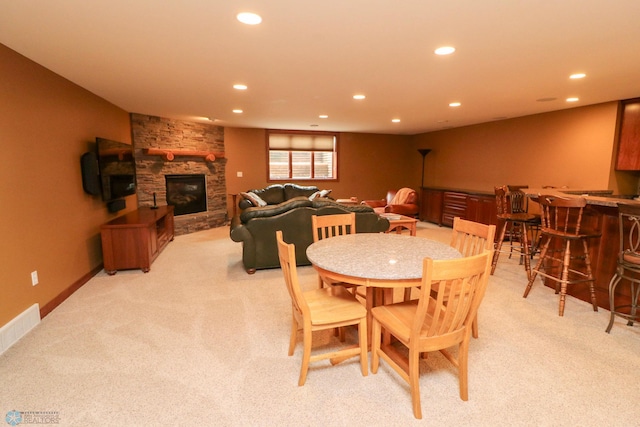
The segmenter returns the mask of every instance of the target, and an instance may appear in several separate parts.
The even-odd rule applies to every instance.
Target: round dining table
[[[359,233],[333,237],[313,243],[306,250],[307,257],[316,269],[328,277],[349,283],[372,287],[384,287],[388,288],[414,286],[422,279],[423,260],[426,256],[435,260],[461,258],[461,252],[444,243],[429,239],[405,235],[376,233]]]
[[[379,233],[357,233],[323,239],[313,243],[306,250],[307,257],[322,278],[334,282],[343,282],[366,287],[366,306],[368,314],[368,330],[371,326],[371,308],[377,305],[391,302],[393,298],[393,288],[406,288],[420,285],[423,273],[423,259],[427,257],[437,260],[462,258],[461,252],[446,244],[425,238],[406,235]],[[384,290],[384,292],[374,292],[377,290]]]

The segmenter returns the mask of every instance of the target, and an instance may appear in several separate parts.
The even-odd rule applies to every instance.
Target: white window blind
[[[269,150],[275,150],[298,151],[334,151],[336,137],[332,135],[295,134],[285,134],[269,133]]]
[[[337,134],[329,133],[308,133],[297,131],[268,131],[269,180],[289,180],[293,179],[310,180],[337,180]]]

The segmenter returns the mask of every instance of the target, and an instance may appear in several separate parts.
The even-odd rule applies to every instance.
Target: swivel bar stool
[[[589,239],[600,237],[600,233],[592,232],[584,232],[581,228],[586,200],[581,197],[569,198],[547,195],[540,195],[539,200],[542,211],[542,219],[541,232],[543,241],[540,253],[540,258],[536,266],[533,270],[523,296],[527,297],[538,274],[556,282],[556,293],[560,293],[559,315],[563,317],[566,297],[567,286],[585,282],[589,284],[590,295],[594,311],[598,311],[595,290],[595,283],[591,268],[588,243]],[[582,252],[577,255],[571,253],[573,242]],[[578,265],[575,261],[582,261],[584,265]],[[584,271],[578,270],[578,267],[583,267]]]
[[[524,261],[528,279],[530,276],[530,250],[528,236],[528,225],[535,223],[536,219],[535,215],[524,212],[512,212],[511,205],[508,195],[509,194],[507,186],[503,185],[495,188],[497,212],[497,220],[501,223],[495,251],[493,257],[491,271],[491,275],[495,271],[507,230],[509,228],[509,240],[511,244],[510,253],[511,254],[513,242],[517,240],[519,244],[522,257]]]
[[[614,323],[615,315],[627,320],[627,325],[632,326],[635,321],[640,321],[640,313],[638,309],[638,299],[640,292],[640,205],[634,204],[618,204],[619,218],[620,250],[618,254],[617,269],[609,284],[610,321],[605,332],[609,333]],[[616,289],[621,282],[629,284],[629,304],[625,303],[615,305]]]
[[[522,189],[528,189],[528,185],[507,185],[510,204],[512,213],[529,213],[529,198]],[[532,213],[534,219],[527,221],[527,228],[529,233],[530,257],[532,260],[539,248],[541,234],[540,236],[541,216],[537,213]],[[520,263],[522,264],[522,259]]]

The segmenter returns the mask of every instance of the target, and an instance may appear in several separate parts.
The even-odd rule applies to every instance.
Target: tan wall
[[[99,197],[93,197],[83,193],[80,164],[80,156],[89,149],[90,142],[98,136],[130,143],[130,129],[128,113],[38,65],[0,44],[0,61],[3,70],[0,82],[0,139],[3,149],[0,161],[0,327],[34,303],[39,303],[41,308],[99,265],[102,260],[98,227],[112,217]],[[31,283],[31,271],[38,271],[40,283],[34,287]],[[134,195],[127,198],[127,209],[135,208],[137,203]]]
[[[624,193],[635,193],[637,185],[637,174],[628,172],[614,172],[612,166],[615,159],[614,147],[617,110],[617,102],[612,102],[583,107],[442,131],[416,135],[413,140],[415,148],[429,148],[433,150],[426,158],[425,185],[452,187],[476,190],[492,191],[496,184],[527,184],[533,187],[546,185],[565,186],[588,189],[608,189]]]
[[[411,146],[409,136],[351,133],[342,133],[339,140],[339,162],[338,181],[313,182],[309,181],[295,181],[303,185],[313,185],[332,190],[331,196],[335,198],[347,198],[353,196],[363,199],[376,199],[384,197],[388,189],[396,189],[405,186],[419,188],[422,156]],[[226,175],[228,193],[236,193],[256,188],[262,188],[268,185],[267,176],[266,131],[262,129],[225,128],[225,147],[227,160]],[[229,198],[229,214],[232,214],[231,198]],[[237,171],[244,173],[242,178],[237,177]]]

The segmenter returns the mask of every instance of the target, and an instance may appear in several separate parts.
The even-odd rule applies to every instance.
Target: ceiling
[[[207,116],[221,126],[404,134],[413,134],[640,96],[640,0],[447,0],[302,0],[192,0],[170,1],[144,0],[35,0],[0,2],[0,42],[14,50],[127,111],[191,121]],[[234,17],[245,10],[260,14],[264,21],[255,27],[241,24]],[[439,46],[454,46],[457,52],[448,56],[436,56],[433,51]],[[577,72],[587,73],[585,79],[573,80],[568,77]],[[244,92],[232,88],[236,82],[249,86]],[[359,92],[367,97],[359,101],[351,98]],[[462,103],[458,108],[448,107],[454,100]],[[567,97],[579,97],[578,102],[568,103]],[[231,112],[242,108],[242,115]]]

